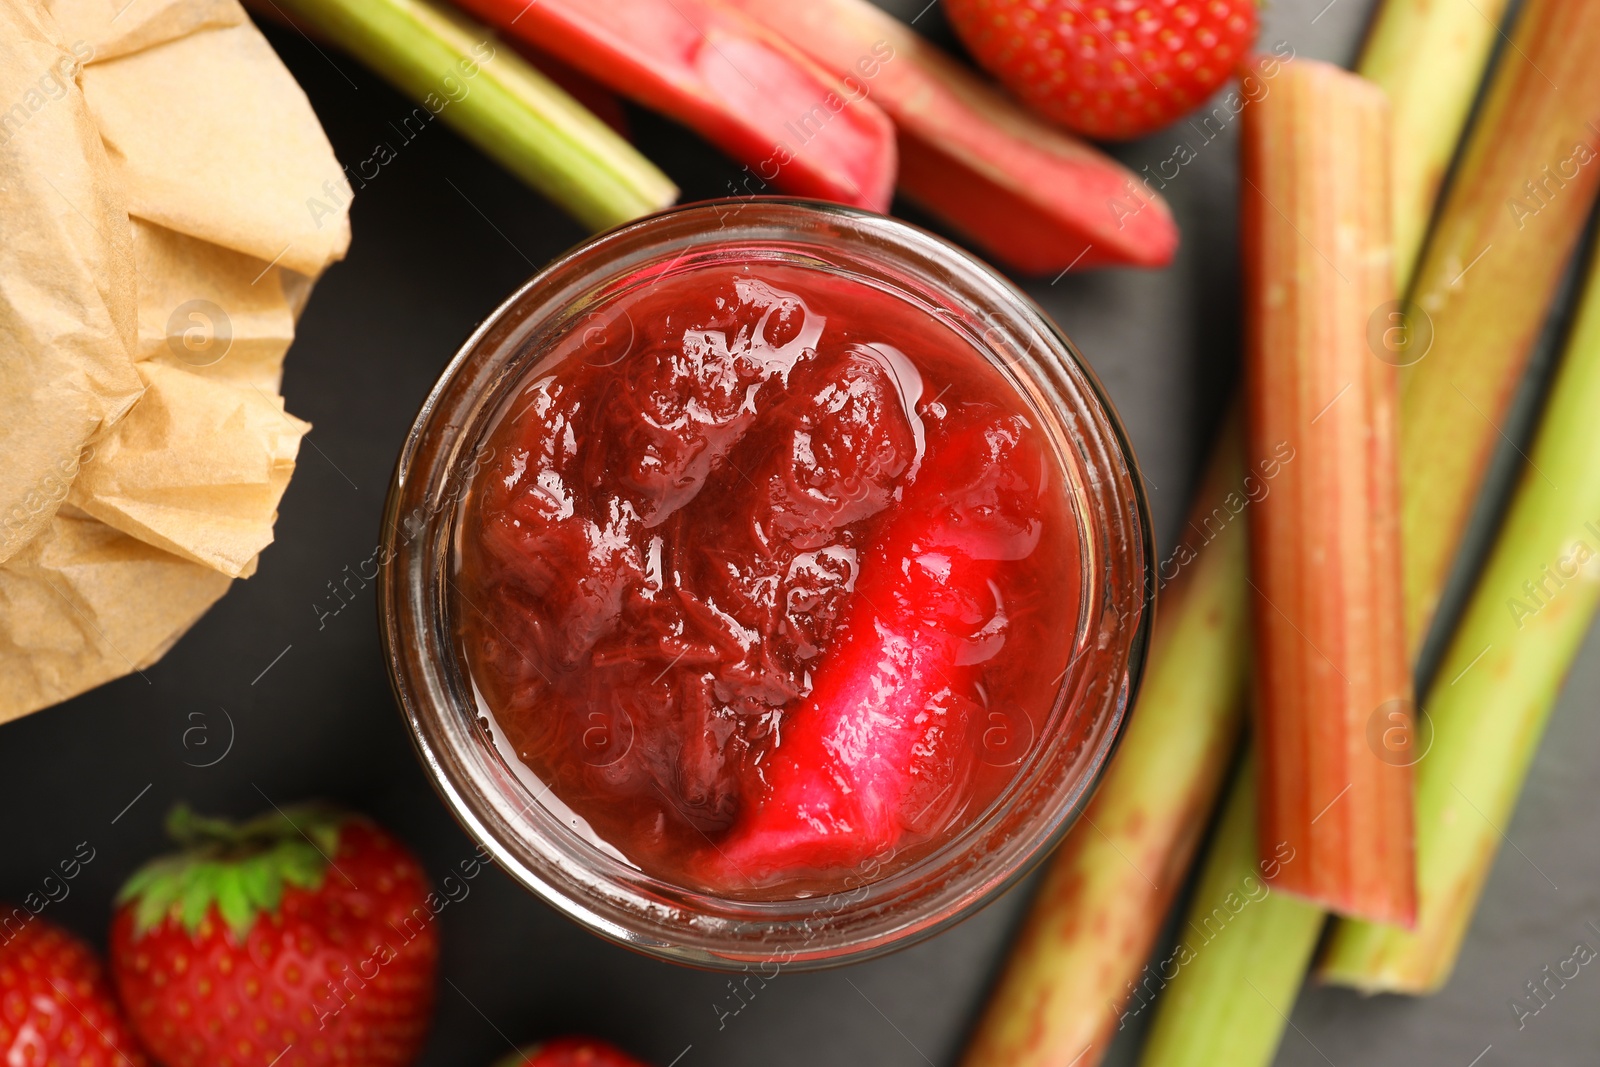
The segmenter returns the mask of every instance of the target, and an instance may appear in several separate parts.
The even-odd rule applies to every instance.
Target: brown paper
[[[161,46],[85,67],[83,89],[114,164],[127,187],[130,214],[300,272],[314,274],[345,252],[350,234],[343,213],[322,213],[329,205],[325,183],[344,190],[342,172],[303,94],[254,25],[247,24],[203,30]]]
[[[70,500],[80,510],[125,533],[236,578],[271,540],[277,504],[287,486],[301,437],[311,427],[283,412],[281,399],[250,385],[205,378],[152,360],[138,365],[148,390],[75,481]]]
[[[43,530],[66,495],[85,449],[109,425],[126,412],[142,389],[130,357],[135,328],[135,295],[131,237],[124,198],[83,100],[72,86],[78,58],[59,41],[43,12],[26,1],[0,3],[0,257],[0,457],[0,562]]]
[[[140,282],[136,360],[154,360],[201,376],[252,385],[272,395],[278,391],[284,357],[293,338],[297,310],[285,290],[284,279],[297,276],[309,293],[309,280],[279,268],[264,271],[260,260],[136,219],[133,227],[135,262]],[[206,304],[223,313],[220,321]]]
[[[48,705],[104,682],[149,667],[226,591],[232,580],[223,574],[179,558],[91,519],[76,516],[70,507],[58,512],[48,529],[0,569],[0,606],[7,623],[0,635],[0,672],[6,680],[0,714],[8,718]]]
[[[0,616],[0,722],[151,665],[239,578],[254,573],[308,425],[287,413],[277,388],[297,317],[317,276],[348,244],[347,196],[331,203],[321,187],[342,173],[303,94],[233,0],[0,0],[0,346]]]
[[[50,0],[48,6],[63,39],[69,42],[84,42],[92,51],[94,60],[100,62],[155,46],[190,34],[202,29],[239,25],[248,20],[244,11],[234,0]]]

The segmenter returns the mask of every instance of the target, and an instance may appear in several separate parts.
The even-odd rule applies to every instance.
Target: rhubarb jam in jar
[[[644,951],[698,965],[826,965],[899,947],[959,919],[1017,878],[1063,833],[1107,762],[1136,689],[1153,608],[1148,518],[1130,448],[1094,377],[1045,317],[1003,279],[961,251],[905,223],[838,206],[760,198],[685,207],[626,226],[572,251],[521,288],[468,341],[425,404],[402,455],[388,503],[380,594],[390,672],[422,757],[448,803],[502,865],[541,896],[596,931]]]

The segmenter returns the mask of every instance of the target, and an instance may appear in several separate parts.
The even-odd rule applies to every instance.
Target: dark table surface
[[[512,287],[584,233],[441,126],[404,140],[390,124],[411,107],[348,58],[322,55],[292,33],[268,32],[316,107],[341,160],[366,159],[381,141],[396,155],[355,199],[352,252],[316,289],[286,367],[288,409],[314,423],[258,575],[236,586],[156,667],[0,729],[0,805],[6,829],[0,854],[0,899],[20,899],[85,839],[97,856],[49,915],[102,945],[113,892],[135,865],[163,847],[161,818],[175,801],[239,816],[317,795],[365,810],[409,838],[437,880],[474,850],[424,779],[393,703],[380,654],[370,587],[339,614],[319,620],[331,582],[372,554],[393,459],[420,401],[463,337]],[[958,928],[900,954],[852,968],[779,977],[731,1016],[726,977],[656,963],[604,942],[569,923],[494,869],[442,913],[445,980],[426,1067],[489,1064],[516,1043],[575,1029],[605,1036],[664,1067],[746,1064],[953,1064],[1032,887],[1030,880]],[[1452,985],[1431,1000],[1361,999],[1345,991],[1309,989],[1297,1003],[1278,1063],[1316,1065],[1594,1064],[1600,1055],[1600,975],[1584,973],[1519,1032],[1508,1003],[1543,966],[1567,958],[1579,940],[1600,947],[1600,848],[1593,830],[1600,790],[1600,660],[1591,634],[1539,754]],[[1028,283],[1028,289],[1085,351],[1120,408],[1147,474],[1160,542],[1169,545],[1237,372],[1236,130],[1208,142],[1179,128],[1118,150],[1136,168],[1168,158],[1181,137],[1197,152],[1166,191],[1184,233],[1178,262],[1160,273],[1113,271]],[[1277,0],[1265,17],[1262,44],[1288,41],[1298,54],[1351,62],[1371,0]],[[658,118],[634,113],[635,139],[695,198],[718,195],[738,170],[692,136]],[[938,9],[918,1],[889,5],[935,37],[946,38]],[[1130,1030],[1112,1059],[1132,1063],[1138,1036]]]

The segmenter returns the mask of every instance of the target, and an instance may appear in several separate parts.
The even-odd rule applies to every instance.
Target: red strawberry
[[[613,1046],[592,1038],[567,1036],[537,1044],[501,1061],[495,1067],[648,1067],[644,1063],[629,1056]]]
[[[1032,109],[1065,127],[1091,137],[1111,140],[1137,137],[1171,123],[1197,107],[1230,77],[1257,33],[1256,0],[944,0],[947,18],[977,60]]]
[[[19,929],[9,919],[0,936],[0,1063],[12,1067],[145,1067],[149,1064],[122,1015],[98,960],[83,942],[55,926],[33,916]]]
[[[427,877],[412,853],[370,821],[315,806],[271,813],[241,825],[198,817],[181,807],[169,818],[169,831],[187,850],[146,864],[124,887],[111,931],[112,972],[137,1034],[152,1054],[168,1067],[399,1067],[412,1061],[419,1051],[432,1014],[439,940]]]

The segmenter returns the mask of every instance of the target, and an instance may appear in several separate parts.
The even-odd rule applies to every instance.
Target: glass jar
[[[564,255],[514,292],[467,340],[423,404],[401,453],[386,506],[379,597],[384,646],[392,681],[420,757],[452,812],[506,871],[564,914],[607,938],[654,956],[693,965],[734,969],[757,964],[808,969],[868,958],[931,935],[976,910],[1026,873],[1065,833],[1106,767],[1133,700],[1147,647],[1155,588],[1149,514],[1131,448],[1103,390],[1077,352],[1037,307],[1000,275],[958,248],[904,222],[836,205],[774,198],[701,203],[649,217],[595,238]],[[756,258],[842,275],[897,295],[964,335],[1016,390],[1020,406],[1036,417],[1060,464],[1081,545],[1082,593],[1075,632],[1061,634],[1068,660],[1050,716],[1026,738],[999,737],[1019,753],[1009,786],[933,851],[897,870],[870,862],[840,880],[832,891],[779,900],[731,899],[660,881],[574,831],[566,809],[514,754],[497,747],[490,711],[480,705],[458,645],[451,567],[464,496],[477,469],[479,449],[496,412],[538,355],[573,330],[593,329],[608,296],[662,272]]]

